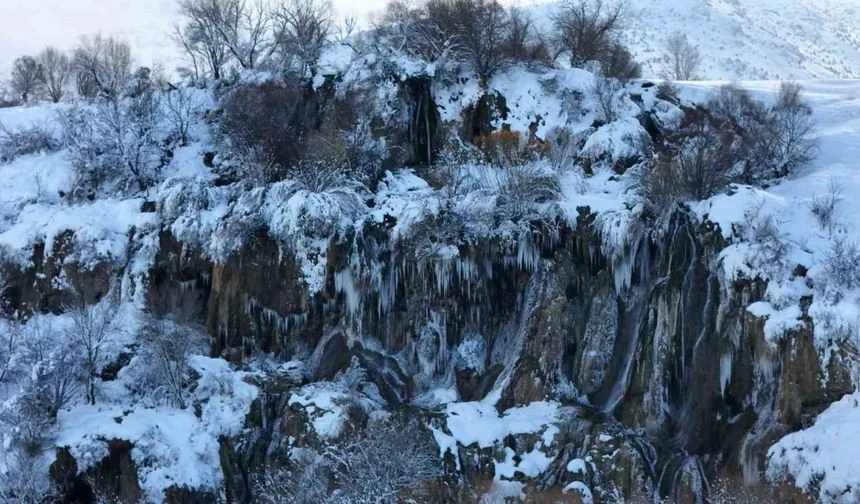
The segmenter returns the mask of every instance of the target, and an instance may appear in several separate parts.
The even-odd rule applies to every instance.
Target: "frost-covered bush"
[[[112,100],[105,100],[86,106],[77,106],[59,115],[76,178],[72,193],[73,198],[93,197],[100,192],[127,194],[137,192],[144,192],[160,181],[162,169],[168,159],[168,145],[160,92],[150,89],[136,94]]]
[[[541,162],[536,162],[508,167],[502,170],[492,170],[488,186],[497,191],[497,215],[502,218],[514,221],[529,218],[544,217],[540,210],[541,206],[558,200],[561,193],[559,175],[550,168],[548,164]]]
[[[262,504],[302,504],[312,502],[329,502],[328,479],[330,474],[326,459],[316,451],[305,448],[297,447],[290,451],[290,466],[284,467],[272,467],[255,477],[252,484],[256,501]]]
[[[772,214],[761,215],[759,211],[747,212],[747,238],[757,246],[758,252],[757,258],[765,270],[771,270],[784,264],[791,249],[790,243],[782,231],[776,217]]]
[[[0,424],[5,425],[9,438],[5,442],[29,452],[34,452],[41,448],[45,438],[49,436],[59,411],[72,404],[80,395],[86,377],[82,365],[83,355],[50,320],[36,317],[20,330],[15,340],[17,347],[14,351],[9,372],[17,375],[17,391],[0,408]]]
[[[824,258],[825,281],[831,294],[835,294],[835,290],[841,291],[859,288],[860,286],[860,246],[855,242],[841,236],[834,239]]]
[[[721,140],[719,131],[704,123],[700,123],[696,129],[685,138],[681,138],[671,151],[658,156],[650,168],[641,172],[640,185],[642,193],[651,206],[660,211],[667,208],[676,201],[704,199],[716,193],[732,181],[732,165],[726,145]]]
[[[825,193],[815,196],[810,203],[810,210],[821,228],[821,229],[832,235],[837,224],[836,208],[841,196],[842,191],[840,186],[835,181],[831,180]]]
[[[38,457],[4,449],[0,456],[0,502],[9,503],[37,503],[54,502],[59,496],[57,489],[43,472],[40,466],[40,461]]]
[[[816,142],[811,136],[812,127],[809,108],[801,99],[799,86],[783,83],[776,105],[768,107],[754,100],[747,91],[732,85],[723,86],[703,109],[688,112],[685,127],[669,137],[664,148],[655,161],[652,168],[642,173],[641,185],[644,196],[658,210],[675,201],[704,199],[722,190],[731,183],[765,183],[773,178],[782,176],[810,161],[816,149]]]
[[[7,163],[21,156],[43,152],[53,152],[57,150],[61,147],[61,142],[47,126],[39,126],[35,125],[14,130],[11,130],[5,127],[0,122],[0,163]]]
[[[288,466],[271,468],[256,478],[253,485],[256,499],[265,504],[288,504],[309,502],[350,503],[399,502],[407,491],[412,498],[419,499],[423,493],[423,485],[442,476],[443,468],[433,440],[426,429],[417,424],[390,418],[372,423],[342,444],[331,447],[321,454],[307,449],[292,449]]]
[[[147,393],[157,403],[166,402],[182,409],[188,406],[188,387],[192,380],[192,370],[189,359],[192,355],[203,353],[203,338],[198,330],[188,325],[181,312],[170,313],[165,310],[160,313],[149,312],[145,314],[143,326],[138,338],[140,345],[139,355],[146,365]],[[173,320],[178,316],[181,320]]]

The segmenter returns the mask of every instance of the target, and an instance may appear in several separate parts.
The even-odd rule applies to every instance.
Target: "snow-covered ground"
[[[857,29],[860,18],[860,5],[853,0],[698,0],[629,0],[627,6],[623,39],[637,61],[642,63],[644,77],[661,78],[663,70],[664,40],[676,30],[686,34],[691,42],[700,47],[703,61],[697,77],[705,79],[728,80],[860,78],[860,33]],[[555,7],[553,3],[532,7],[537,24],[548,24]]]

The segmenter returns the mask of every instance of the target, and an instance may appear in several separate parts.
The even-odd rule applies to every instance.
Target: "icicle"
[[[725,391],[726,387],[731,380],[732,372],[733,356],[731,352],[722,354],[720,361],[720,384],[721,396],[725,397]]]
[[[350,317],[354,317],[358,312],[360,307],[361,295],[356,288],[354,278],[350,267],[334,273],[335,292],[344,294],[344,298],[346,303],[347,311]]]

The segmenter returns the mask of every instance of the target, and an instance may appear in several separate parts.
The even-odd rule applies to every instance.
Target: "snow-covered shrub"
[[[60,114],[64,137],[75,172],[76,179],[72,194],[73,198],[92,197],[100,191],[127,193],[138,191],[143,192],[160,181],[162,169],[166,161],[166,139],[164,133],[160,92],[150,89],[137,94],[112,100],[103,100],[89,106],[76,106]]]
[[[834,180],[830,180],[827,190],[824,194],[816,195],[810,203],[810,210],[818,223],[822,230],[832,235],[837,224],[836,213],[836,207],[841,197],[842,189]]]
[[[4,449],[0,456],[0,502],[9,503],[35,503],[56,502],[52,499],[59,497],[58,492],[40,466],[40,461],[38,457]]]
[[[558,173],[552,171],[547,163],[541,162],[515,165],[501,170],[494,170],[486,172],[491,178],[488,182],[489,187],[497,191],[497,216],[514,221],[542,216],[540,210],[541,206],[559,199],[561,192],[561,187]]]
[[[641,172],[639,181],[642,193],[648,203],[659,212],[669,207],[675,202],[686,200],[697,200],[707,198],[725,187],[732,179],[731,173],[732,165],[731,161],[727,161],[727,147],[721,140],[719,132],[705,123],[700,123],[694,131],[690,132],[686,138],[681,138],[671,151],[658,156],[650,168]]]
[[[330,502],[328,486],[329,470],[326,459],[314,450],[298,447],[290,451],[290,466],[284,467],[271,467],[254,478],[252,484],[252,490],[257,502],[264,504],[301,504],[313,502]]]
[[[841,236],[834,239],[830,248],[825,255],[824,260],[825,282],[829,286],[828,291],[832,293],[860,287],[860,246],[855,242]]]
[[[335,452],[327,454],[335,474],[339,498],[346,502],[384,502],[395,501],[407,489],[414,497],[420,497],[423,485],[442,475],[442,464],[438,457],[434,442],[428,431],[415,422],[388,419],[373,423]]]
[[[422,486],[442,475],[442,465],[435,452],[433,441],[427,430],[415,424],[410,424],[392,419],[375,421],[342,445],[331,447],[321,455],[308,449],[292,449],[288,466],[270,469],[255,479],[253,486],[258,501],[268,504],[288,504],[310,502],[356,503],[367,502],[397,502],[407,490],[413,498],[422,496]],[[330,489],[330,481],[335,489]]]
[[[23,327],[17,342],[16,354],[13,358],[13,370],[20,377],[18,391],[0,407],[0,424],[5,425],[8,437],[4,442],[31,452],[40,449],[45,438],[50,435],[58,413],[78,399],[85,376],[82,364],[83,355],[50,320],[36,317]]]
[[[760,261],[761,267],[766,270],[774,270],[784,265],[791,248],[790,244],[773,214],[762,214],[758,208],[746,214],[746,223],[747,237],[750,242],[756,245],[758,254],[756,258]]]
[[[150,313],[145,314],[143,326],[138,338],[140,345],[139,355],[147,368],[147,394],[158,403],[166,402],[182,409],[187,407],[187,389],[191,382],[192,372],[189,359],[191,355],[203,353],[203,338],[199,331],[179,321],[171,319],[168,313]]]
[[[115,295],[110,294],[98,304],[86,305],[82,303],[69,309],[68,313],[72,323],[70,330],[67,336],[71,342],[82,354],[82,363],[85,376],[87,401],[91,404],[96,404],[96,384],[103,367],[107,362],[109,352],[117,337],[122,327],[122,321],[118,313],[119,304]]]
[[[8,163],[20,156],[44,152],[52,152],[58,150],[61,146],[61,142],[47,126],[41,126],[35,125],[27,127],[11,130],[5,127],[0,122],[0,163]]]

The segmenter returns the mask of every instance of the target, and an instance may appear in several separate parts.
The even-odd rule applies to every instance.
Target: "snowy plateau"
[[[284,90],[273,72],[244,70],[223,81],[164,90],[154,144],[166,145],[181,122],[183,139],[158,152],[159,172],[146,180],[135,171],[82,191],[82,172],[104,156],[108,141],[97,136],[85,158],[68,127],[84,129],[103,104],[73,99],[0,108],[5,135],[43,130],[46,148],[0,158],[0,487],[0,502],[174,503],[605,502],[860,502],[860,391],[860,79],[860,5],[846,0],[794,1],[761,0],[631,0],[623,38],[645,77],[610,81],[589,66],[510,64],[484,81],[465,66],[398,53],[358,52],[355,40],[327,46],[301,100],[355,120],[342,145],[373,166],[372,174],[352,179],[323,169],[255,178],[245,171],[257,151],[239,157],[227,132],[229,103],[245,89]],[[699,118],[716,116],[716,99],[750,99],[757,112],[780,111],[784,79],[794,79],[808,108],[816,147],[808,162],[778,176],[728,180],[710,193],[657,204],[649,176]],[[662,83],[662,42],[684,27],[703,55],[697,80]],[[550,24],[556,4],[528,6],[537,26]],[[136,103],[142,93],[130,90],[115,103]],[[313,144],[324,153],[339,131]]]

